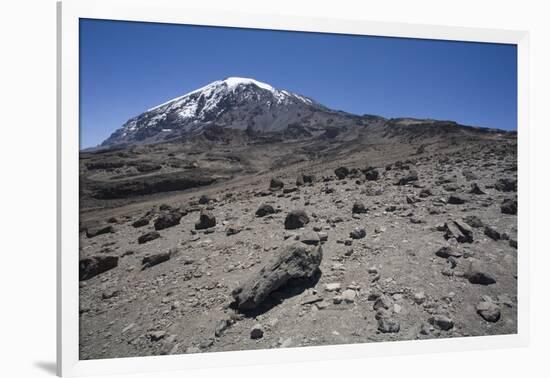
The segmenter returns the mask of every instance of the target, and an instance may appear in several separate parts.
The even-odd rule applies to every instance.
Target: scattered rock
[[[147,334],[147,336],[150,340],[154,342],[158,341],[162,339],[166,336],[166,332],[164,331],[152,331]]]
[[[264,333],[263,327],[259,324],[256,324],[251,330],[250,334],[250,338],[253,339],[259,339],[263,337]]]
[[[467,216],[464,218],[464,222],[470,226],[475,228],[479,228],[483,227],[483,223],[478,217],[474,215],[469,215],[471,216]]]
[[[284,223],[285,229],[296,229],[304,227],[310,221],[309,218],[304,210],[292,210],[286,217]]]
[[[490,226],[485,226],[484,233],[487,236],[492,239],[496,241],[501,239],[501,234]]]
[[[341,289],[341,284],[339,283],[329,283],[325,285],[325,290],[329,292],[338,291]]]
[[[350,289],[347,289],[343,291],[341,295],[343,300],[348,303],[352,303],[354,302],[356,297],[356,293],[355,291]]]
[[[366,180],[373,181],[374,181],[378,180],[379,176],[379,171],[376,169],[372,167],[368,167],[365,172],[365,176]]]
[[[271,205],[267,204],[263,204],[259,206],[259,207],[256,211],[255,215],[258,217],[262,217],[269,214],[273,214],[275,213],[275,209]]]
[[[358,201],[356,201],[353,206],[352,209],[352,213],[357,214],[363,213],[367,213],[367,209],[363,203]]]
[[[448,197],[447,203],[452,204],[464,204],[466,201],[464,197],[454,194]]]
[[[358,227],[356,228],[350,232],[350,237],[353,239],[361,239],[365,237],[366,237],[366,231],[364,228],[360,228]]]
[[[197,230],[201,230],[210,228],[216,226],[216,219],[214,215],[210,212],[205,210],[202,210],[200,214],[199,221],[195,223],[195,229]]]
[[[307,231],[309,232],[305,232],[300,238],[300,241],[305,244],[310,245],[319,245],[320,243],[320,239],[317,233],[312,231]]]
[[[229,236],[237,234],[241,232],[242,231],[242,227],[239,225],[230,225],[226,227],[226,235]]]
[[[517,213],[517,201],[515,200],[510,199],[506,199],[502,202],[501,207],[501,211],[503,214],[516,215]]]
[[[157,218],[154,223],[154,227],[157,231],[161,230],[178,225],[180,222],[181,217],[182,219],[182,214],[178,211],[172,211],[172,212],[160,214]]]
[[[447,316],[439,314],[438,315],[434,315],[431,319],[430,317],[430,323],[435,327],[441,330],[447,331],[453,328],[454,327],[454,323],[452,319]]]
[[[465,273],[465,277],[469,280],[470,283],[484,285],[488,285],[496,283],[495,278],[485,270],[480,261],[472,259],[469,265],[468,269]]]
[[[469,225],[463,222],[459,221],[450,221],[444,224],[443,229],[445,232],[445,236],[444,234],[445,239],[456,239],[460,243],[473,243],[473,232]]]
[[[381,316],[378,320],[378,330],[383,333],[395,333],[399,332],[400,328],[400,324],[395,318],[388,316]]]
[[[473,194],[478,195],[482,195],[486,194],[479,186],[477,183],[472,183],[470,193]]]
[[[144,270],[153,266],[157,265],[161,263],[169,260],[171,256],[171,252],[165,252],[163,253],[159,253],[146,256],[142,259],[142,266],[141,270]]]
[[[439,257],[445,258],[454,257],[462,257],[462,252],[450,246],[442,246],[435,254]]]
[[[488,301],[482,301],[477,305],[476,310],[479,315],[484,319],[489,322],[496,322],[500,319],[501,315],[500,309],[498,305],[492,302]]]
[[[284,246],[276,256],[256,273],[240,286],[233,290],[232,295],[235,301],[234,304],[239,310],[249,310],[258,307],[270,293],[291,281],[289,280],[304,278],[312,278],[319,270],[319,266],[322,259],[322,250],[320,246],[315,247],[306,245],[302,243],[295,243],[290,245]]]
[[[413,182],[418,181],[418,175],[416,171],[412,170],[410,170],[409,173],[402,177],[397,180],[396,185],[406,185]]]
[[[272,178],[270,182],[270,184],[269,189],[272,191],[276,191],[281,189],[284,187],[284,183],[280,180],[276,178]]]
[[[79,280],[82,281],[87,280],[97,275],[105,272],[118,266],[118,256],[92,256],[92,257],[81,259],[79,263]]]
[[[100,226],[90,227],[86,229],[86,235],[88,238],[92,238],[100,235],[110,233],[114,233],[115,231],[112,225],[102,225],[104,226]]]
[[[154,240],[160,237],[160,234],[156,231],[150,231],[138,237],[138,242],[139,244],[143,244],[150,241]]]
[[[334,172],[335,174],[340,180],[346,178],[349,174],[350,172],[348,168],[346,167],[338,167]]]
[[[503,178],[505,179],[498,179],[494,186],[496,190],[504,192],[508,192],[517,191],[517,180],[512,179],[508,178]]]

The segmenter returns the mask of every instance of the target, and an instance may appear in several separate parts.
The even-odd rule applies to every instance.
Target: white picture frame
[[[529,277],[528,266],[529,252],[528,177],[529,155],[528,95],[528,63],[529,37],[527,32],[519,31],[389,23],[324,18],[290,17],[266,13],[228,12],[192,9],[177,1],[115,0],[104,2],[66,0],[58,4],[58,126],[58,221],[57,294],[58,299],[57,334],[58,375],[74,376],[164,371],[271,363],[287,363],[310,360],[342,359],[417,353],[430,353],[526,346],[528,342],[529,292]],[[521,203],[518,214],[518,242],[521,247],[518,257],[518,333],[513,335],[508,335],[344,345],[164,356],[79,361],[79,291],[78,286],[79,162],[79,18],[102,19],[284,30],[464,41],[516,44],[518,60],[518,196]]]

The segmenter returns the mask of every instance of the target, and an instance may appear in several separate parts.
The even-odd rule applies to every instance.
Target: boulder
[[[284,183],[280,180],[276,178],[272,178],[270,182],[270,187],[268,188],[272,191],[276,191],[281,189],[284,187]]]
[[[517,213],[517,201],[512,199],[506,199],[502,202],[501,207],[501,211],[503,214],[516,215]]]
[[[470,226],[463,222],[459,221],[450,221],[444,224],[443,229],[445,232],[444,236],[447,240],[452,238],[456,239],[460,243],[473,243],[473,232]]]
[[[473,194],[478,195],[482,195],[486,194],[479,186],[477,183],[472,183],[470,193]]]
[[[483,227],[483,223],[480,219],[480,218],[474,215],[469,215],[464,218],[464,222],[470,226],[475,228],[479,228]]]
[[[496,279],[489,273],[486,270],[479,260],[471,260],[468,268],[464,276],[468,279],[470,283],[475,284],[484,285],[488,285],[496,283]]]
[[[156,231],[150,231],[152,232],[148,232],[138,237],[138,242],[139,244],[143,244],[147,242],[151,241],[160,237],[160,234]]]
[[[313,175],[300,174],[297,176],[296,183],[297,186],[301,186],[307,184],[312,184],[315,180],[315,176]]]
[[[114,268],[118,265],[118,256],[93,256],[87,258],[81,259],[79,263],[79,280],[82,281],[87,280],[97,275],[107,271]]]
[[[439,314],[437,314],[430,318],[430,323],[435,327],[441,330],[445,330],[446,331],[451,329],[454,327],[454,323],[452,319],[445,315]]]
[[[310,221],[309,218],[304,210],[294,210],[287,214],[284,223],[285,229],[296,229],[304,227]]]
[[[199,221],[195,223],[195,229],[197,230],[201,230],[210,228],[215,226],[216,224],[216,218],[211,212],[204,210],[200,212]]]
[[[88,238],[92,238],[100,235],[110,233],[114,233],[115,231],[112,225],[104,225],[100,226],[90,227],[86,229],[86,235]]]
[[[414,182],[418,180],[418,175],[416,171],[415,170],[411,170],[404,176],[403,176],[397,180],[396,185],[406,185],[410,183]]]
[[[353,239],[361,239],[365,237],[366,237],[366,231],[364,228],[360,228],[358,227],[356,228],[350,232],[350,237]]]
[[[154,227],[157,231],[161,230],[178,225],[183,215],[178,211],[172,211],[168,213],[163,213],[158,216],[154,223]]]
[[[454,194],[455,195],[450,195],[447,201],[447,203],[452,204],[464,204],[466,201],[466,199],[461,196]]]
[[[495,189],[504,192],[508,192],[517,191],[517,180],[508,178],[502,178],[504,179],[499,179],[495,184]]]
[[[346,178],[349,174],[350,172],[348,168],[346,167],[340,167],[336,169],[335,169],[334,173],[340,180]]]
[[[267,204],[263,204],[259,206],[259,207],[256,211],[255,215],[258,217],[262,217],[266,215],[275,213],[275,209],[271,205]]]
[[[476,310],[479,315],[484,319],[489,322],[496,322],[500,319],[501,315],[500,309],[498,305],[492,302],[488,301],[482,301],[477,305]]]
[[[356,201],[353,205],[352,209],[352,213],[357,214],[363,213],[367,213],[367,209],[363,203],[359,201]]]
[[[308,245],[319,245],[321,241],[317,233],[312,231],[309,231],[300,236],[300,242],[301,242]]]
[[[161,263],[169,260],[171,256],[171,252],[165,252],[163,253],[159,253],[146,256],[142,259],[142,266],[141,270],[144,270],[153,266],[157,265]]]
[[[446,258],[452,257],[459,258],[457,257],[462,257],[463,253],[458,250],[452,247],[448,246],[442,246],[435,254],[439,257]]]
[[[297,279],[308,279],[313,277],[318,273],[320,264],[322,260],[322,250],[320,246],[309,246],[302,243],[294,243],[285,246],[264,266],[257,272],[252,275],[249,279],[232,291],[232,295],[234,299],[234,306],[240,310],[250,310],[259,306],[267,297],[272,292],[289,283],[289,281]]]
[[[208,204],[210,202],[210,198],[206,195],[201,195],[201,197],[199,199],[198,203],[201,204]]]
[[[365,176],[366,180],[370,181],[374,181],[378,180],[379,176],[379,171],[376,169],[372,167],[370,167],[365,170]]]
[[[492,239],[496,241],[501,239],[501,234],[490,226],[485,226],[484,233],[487,236]]]

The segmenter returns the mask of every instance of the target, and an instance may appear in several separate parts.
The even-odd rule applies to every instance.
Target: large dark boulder
[[[195,223],[195,228],[196,230],[200,230],[210,228],[215,226],[216,224],[216,219],[214,215],[211,212],[202,210],[200,214],[199,221]]]
[[[275,256],[263,267],[258,272],[254,274],[245,282],[232,291],[232,295],[234,299],[234,306],[240,310],[252,310],[259,306],[267,297],[271,293],[284,285],[289,284],[291,280],[312,278],[319,270],[319,266],[322,259],[322,250],[320,246],[313,246],[300,243],[293,244],[284,246],[279,253]]]
[[[183,214],[176,210],[169,212],[160,214],[154,222],[154,227],[156,231],[161,230],[178,225],[183,215]]]
[[[304,210],[293,210],[286,216],[284,224],[286,230],[287,229],[296,229],[304,227],[310,221],[309,218]]]
[[[266,215],[275,213],[275,209],[271,205],[267,204],[263,204],[261,205],[260,205],[255,214],[257,217],[261,217],[266,216]]]
[[[79,263],[79,281],[87,280],[97,275],[107,271],[114,268],[118,265],[118,256],[92,256],[92,257],[81,259]]]
[[[346,178],[349,174],[350,172],[348,168],[346,167],[340,167],[336,169],[335,170],[334,172],[338,179],[342,179]]]

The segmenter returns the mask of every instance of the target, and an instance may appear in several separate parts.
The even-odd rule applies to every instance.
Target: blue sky
[[[411,117],[453,120],[463,124],[512,130],[517,129],[517,51],[514,45],[491,44],[360,36],[224,28],[82,19],[80,23],[80,116],[81,148],[87,148],[99,144],[130,118],[156,105],[217,80],[232,76],[248,77],[313,98],[328,107],[358,114],[374,114],[386,117]]]

